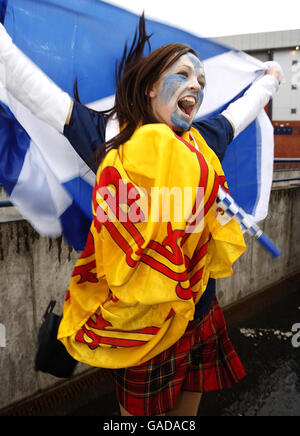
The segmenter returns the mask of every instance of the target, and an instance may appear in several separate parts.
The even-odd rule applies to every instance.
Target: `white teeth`
[[[191,96],[187,96],[185,97],[180,100],[180,102],[185,104],[191,106],[196,104],[196,98]]]

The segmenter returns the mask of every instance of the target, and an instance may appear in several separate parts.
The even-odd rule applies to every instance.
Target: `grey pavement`
[[[294,337],[293,327],[300,332],[300,278],[296,277],[281,284],[276,288],[269,290],[234,307],[224,312],[230,337],[248,375],[232,389],[204,394],[198,413],[198,417],[211,416],[300,416],[300,334]],[[11,408],[0,415],[5,416],[109,416],[117,416],[119,411],[109,371],[96,370],[85,376],[77,378],[54,390],[22,404]]]
[[[246,371],[247,375],[237,386],[230,390],[216,393],[208,393],[204,395],[198,414],[200,416],[300,416],[300,341],[292,330],[294,325],[298,323],[300,332],[300,288],[295,292],[289,294],[287,289],[286,296],[282,297],[275,303],[266,306],[260,311],[258,306],[258,313],[238,322],[238,325],[232,326],[228,323],[229,336],[237,351]]]

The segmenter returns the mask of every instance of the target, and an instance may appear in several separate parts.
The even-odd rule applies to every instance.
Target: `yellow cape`
[[[222,227],[216,218],[215,201],[220,183],[226,188],[226,181],[219,160],[199,133],[193,127],[191,131],[200,149],[197,151],[188,131],[180,138],[165,124],[149,124],[138,128],[130,139],[117,150],[111,150],[106,156],[98,170],[93,196],[93,220],[85,249],[75,266],[64,306],[63,318],[59,330],[58,337],[75,359],[96,367],[119,368],[139,365],[172,346],[185,332],[188,322],[193,319],[195,305],[205,291],[209,278],[225,277],[232,274],[232,264],[246,249],[240,226],[233,220]]]

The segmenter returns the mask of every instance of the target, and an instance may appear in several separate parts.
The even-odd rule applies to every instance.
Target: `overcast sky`
[[[294,29],[300,29],[300,0],[210,0],[206,1],[202,0],[105,0],[108,2],[138,14],[144,9],[147,17],[165,23],[174,25],[197,35],[207,37],[272,31]]]

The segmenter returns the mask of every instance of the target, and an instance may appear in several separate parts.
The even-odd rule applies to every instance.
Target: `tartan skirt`
[[[124,409],[134,416],[152,416],[164,413],[174,409],[180,390],[198,392],[204,392],[220,390],[231,387],[246,375],[240,360],[229,339],[223,313],[216,298],[206,313],[203,318],[190,322],[185,333],[178,342],[168,349],[141,365],[122,369],[112,370],[117,399]]]

